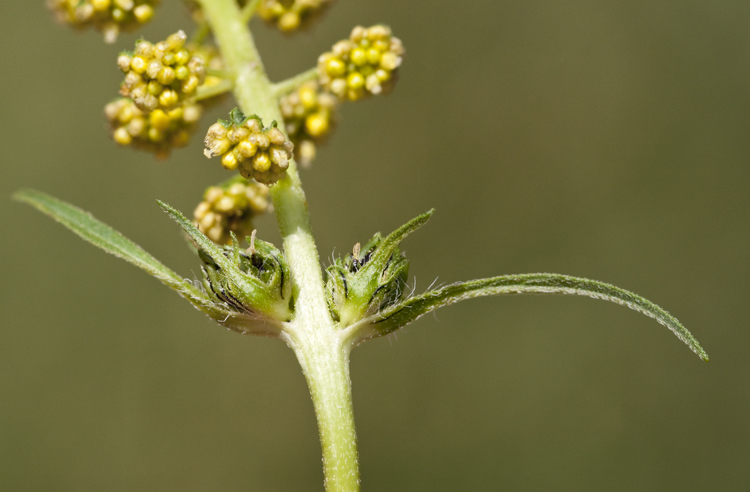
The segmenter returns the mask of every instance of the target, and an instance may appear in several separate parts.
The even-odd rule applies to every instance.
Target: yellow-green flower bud
[[[112,136],[116,143],[122,146],[129,146],[154,153],[160,160],[168,157],[172,149],[187,146],[190,136],[194,131],[204,109],[198,104],[188,104],[166,111],[159,109],[149,112],[144,112],[130,99],[122,98],[114,101],[105,106],[105,114],[108,120]]]
[[[237,177],[219,186],[212,186],[205,191],[203,200],[194,211],[194,225],[215,243],[227,245],[231,243],[231,233],[241,238],[248,236],[253,232],[252,218],[267,212],[270,208],[268,188],[264,185]]]
[[[275,26],[284,33],[290,33],[308,27],[313,21],[317,19],[332,2],[332,0],[261,0],[257,11],[259,16],[269,24]]]
[[[159,0],[48,0],[48,6],[58,21],[80,29],[92,27],[104,33],[106,43],[113,43],[122,31],[131,31],[150,21],[154,14],[154,10]]]
[[[299,87],[295,92],[283,97],[280,101],[280,107],[290,139],[295,144],[295,156],[303,166],[309,166],[316,153],[316,146],[324,143],[329,136],[336,122],[336,111],[338,103],[336,97],[329,93],[321,91],[319,85],[315,82],[308,82]]]
[[[126,75],[120,90],[120,94],[133,100],[141,110],[150,111],[157,109],[168,111],[174,108],[193,97],[198,87],[205,82],[206,76],[205,60],[185,45],[187,37],[183,31],[179,31],[165,40],[155,44],[144,41],[137,42],[134,53],[123,53],[118,58],[118,66]]]
[[[205,140],[206,148],[204,152],[207,157],[221,156],[222,165],[229,170],[238,169],[240,174],[245,178],[253,178],[260,183],[271,185],[285,176],[294,147],[293,143],[278,129],[275,120],[269,128],[264,128],[262,121],[258,116],[247,117],[238,109],[234,109],[230,114],[230,121],[221,120],[209,128]]]
[[[320,56],[318,62],[319,80],[324,89],[334,94],[340,99],[353,101],[374,95],[387,93],[392,89],[395,82],[395,75],[402,61],[405,50],[400,40],[392,36],[390,28],[382,25],[377,25],[369,28],[358,26],[353,29],[349,39],[338,42],[333,46],[331,51]]]

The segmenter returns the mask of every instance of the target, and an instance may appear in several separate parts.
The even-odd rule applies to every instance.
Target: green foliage
[[[612,302],[628,307],[654,319],[669,329],[704,361],[708,361],[709,357],[691,333],[674,317],[661,307],[638,295],[609,284],[587,279],[556,274],[539,273],[535,274],[509,275],[457,283],[419,295],[411,297],[403,302],[387,308],[365,320],[355,330],[361,330],[361,339],[377,337],[389,334],[414,321],[420,317],[437,309],[469,298],[505,294],[553,294],[580,295]]]

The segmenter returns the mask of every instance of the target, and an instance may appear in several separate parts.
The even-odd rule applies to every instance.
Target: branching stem
[[[286,340],[297,356],[307,380],[318,420],[323,455],[326,491],[331,492],[350,492],[359,490],[358,457],[352,410],[348,362],[350,346],[344,342],[334,324],[327,306],[324,283],[317,249],[313,238],[306,199],[295,162],[291,161],[285,178],[272,187],[271,194],[284,244],[284,250],[292,272],[295,292],[295,318],[285,326]],[[246,114],[256,114],[268,122],[274,120],[283,123],[274,86],[268,78],[250,32],[235,0],[199,0],[218,43],[227,69],[234,77],[234,95],[241,110]],[[254,3],[245,8],[246,13]]]
[[[283,81],[277,83],[273,85],[273,89],[276,96],[278,98],[282,97],[292,92],[307,81],[315,80],[318,76],[318,68],[312,68],[308,70]]]

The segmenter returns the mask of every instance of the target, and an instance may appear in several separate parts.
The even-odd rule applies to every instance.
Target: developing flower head
[[[122,53],[118,58],[118,66],[126,75],[120,90],[120,94],[133,100],[138,107],[145,111],[152,111],[156,109],[171,110],[195,95],[197,88],[204,83],[206,76],[205,62],[203,58],[192,53],[185,45],[187,37],[183,30],[171,35],[164,41],[154,44],[144,40],[138,41],[133,53]]]
[[[233,232],[238,237],[248,237],[253,231],[252,219],[266,212],[270,209],[268,188],[264,185],[248,181],[238,176],[219,186],[212,186],[205,191],[203,200],[194,211],[194,223],[199,230],[216,243],[226,245],[230,244]]]
[[[258,7],[258,15],[269,24],[274,25],[283,32],[290,33],[302,28],[309,26],[332,2],[332,0],[262,0]]]
[[[319,85],[315,82],[308,82],[299,87],[295,92],[283,97],[280,101],[280,106],[285,122],[287,132],[295,146],[295,156],[303,166],[309,165],[316,155],[316,146],[325,142],[335,125],[335,113],[338,103],[336,97],[320,90]]]
[[[108,120],[111,134],[115,142],[122,146],[128,146],[154,153],[158,158],[163,159],[168,157],[172,149],[186,146],[197,125],[196,124],[202,115],[203,109],[199,104],[186,104],[167,111],[159,109],[149,112],[145,112],[138,108],[132,100],[127,98],[120,98],[110,103],[105,106],[105,114]]]
[[[398,247],[400,243],[406,236],[426,223],[432,215],[431,211],[414,219],[384,238],[378,232],[363,248],[358,244],[354,247],[354,251],[343,259],[339,258],[326,270],[328,303],[331,314],[344,327],[364,318],[377,313],[401,299],[408,274],[409,263]]]
[[[153,16],[155,7],[159,0],[48,0],[47,4],[58,21],[80,29],[91,27],[103,32],[107,43],[114,43],[120,31],[132,31],[150,20]]]
[[[377,25],[369,28],[358,26],[353,29],[349,39],[336,43],[331,51],[320,56],[318,61],[319,79],[324,88],[341,98],[355,101],[369,96],[389,92],[393,87],[397,70],[401,63],[405,51],[402,43],[398,38],[392,37],[390,28],[382,25]]]
[[[275,120],[268,128],[264,128],[262,120],[257,116],[246,117],[240,110],[235,108],[230,114],[230,120],[221,120],[209,128],[205,141],[206,146],[205,155],[210,158],[220,154],[222,166],[229,170],[238,169],[241,175],[246,178],[252,178],[261,183],[270,185],[285,177],[294,146],[292,143],[277,126]]]

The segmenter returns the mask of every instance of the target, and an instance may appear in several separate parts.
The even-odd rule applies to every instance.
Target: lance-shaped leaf
[[[351,327],[352,337],[359,341],[386,335],[443,306],[476,297],[505,294],[555,294],[580,295],[610,301],[628,307],[654,319],[668,328],[694,352],[705,361],[709,360],[708,356],[690,332],[674,317],[657,305],[638,295],[609,284],[582,278],[556,274],[539,273],[534,274],[510,275],[458,283],[412,297],[362,321]]]
[[[12,196],[15,200],[29,204],[52,218],[74,232],[80,237],[103,250],[120,258],[142,269],[179,294],[199,310],[229,329],[242,333],[250,333],[274,336],[279,332],[276,327],[250,319],[222,304],[217,303],[205,292],[164,265],[140,247],[109,226],[100,221],[84,210],[42,192],[27,189],[19,191]]]
[[[205,293],[164,265],[140,247],[115,230],[100,221],[84,210],[44,193],[27,189],[19,191],[12,196],[15,200],[29,204],[49,216],[92,244],[146,271],[189,301],[197,308],[210,316],[221,319],[227,315],[227,311],[218,308]]]
[[[259,240],[255,241],[257,247],[251,258],[239,250],[236,240],[231,247],[221,247],[215,244],[198,229],[181,213],[165,203],[158,201],[163,210],[174,220],[194,242],[206,267],[203,271],[207,274],[208,288],[218,299],[237,310],[246,314],[267,316],[275,320],[286,321],[291,317],[290,303],[292,285],[288,266],[281,252],[270,244]],[[261,260],[260,264],[253,266],[253,260]]]

